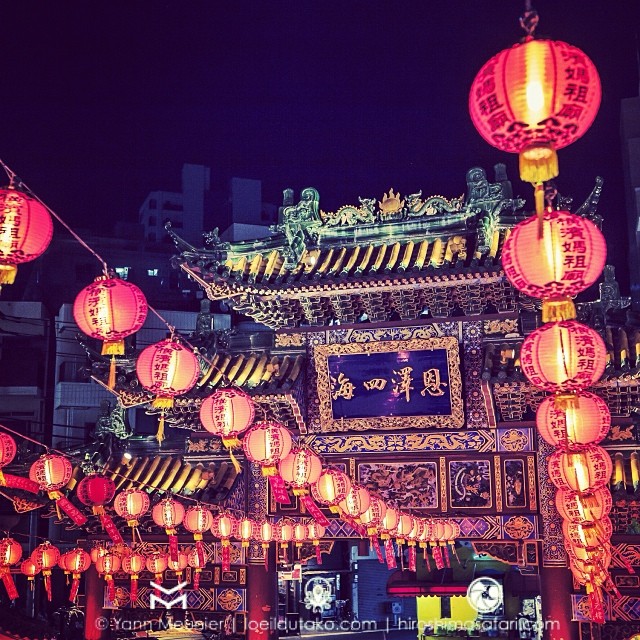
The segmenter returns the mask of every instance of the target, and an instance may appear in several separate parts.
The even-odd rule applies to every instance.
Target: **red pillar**
[[[84,574],[85,580],[84,588],[85,594],[85,621],[84,638],[87,640],[102,640],[107,637],[107,631],[106,627],[109,619],[103,609],[104,587],[93,563]]]
[[[264,564],[248,564],[247,572],[247,640],[268,640],[276,637],[275,628],[277,621],[277,598],[275,560],[271,549],[269,555],[269,570],[265,570]]]
[[[571,572],[568,568],[560,567],[541,567],[540,576],[542,611],[545,627],[543,636],[545,640],[578,640],[579,635],[578,622],[571,622],[571,594],[573,590],[573,581]]]

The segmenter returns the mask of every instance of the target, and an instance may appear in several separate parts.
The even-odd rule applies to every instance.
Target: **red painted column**
[[[269,570],[265,570],[264,564],[248,564],[247,572],[247,640],[268,640],[276,637],[275,630],[277,619],[277,596],[275,558],[272,549],[269,549]]]
[[[579,634],[578,622],[571,622],[571,594],[573,590],[573,581],[571,572],[568,568],[560,567],[541,567],[540,572],[542,611],[545,627],[543,635],[545,640],[578,640]]]
[[[85,610],[85,621],[84,638],[87,640],[102,640],[107,637],[107,632],[106,625],[109,619],[102,608],[103,604],[104,590],[103,584],[96,570],[95,565],[92,564],[84,574]]]

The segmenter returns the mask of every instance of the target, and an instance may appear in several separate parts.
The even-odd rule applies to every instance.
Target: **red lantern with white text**
[[[132,541],[136,543],[136,532],[140,541],[141,541],[140,535],[137,529],[140,519],[148,512],[150,505],[150,500],[148,494],[144,491],[140,489],[128,489],[121,492],[115,497],[113,506],[116,513],[127,521],[127,525],[132,528]]]
[[[356,484],[352,484],[351,488],[344,499],[339,504],[341,509],[348,519],[352,519],[358,521],[360,516],[369,508],[370,502],[370,495],[367,489],[361,485]]]
[[[4,432],[0,432],[0,470],[12,462],[16,454],[17,450],[16,442],[12,436]]]
[[[168,496],[159,502],[153,507],[152,514],[153,519],[156,524],[164,529],[169,538],[169,556],[171,560],[178,561],[178,549],[177,528],[183,521],[185,514],[185,508],[181,503],[171,496]]]
[[[146,347],[139,355],[136,364],[136,372],[141,385],[155,397],[151,405],[162,410],[156,438],[161,443],[164,439],[164,418],[166,409],[172,408],[175,397],[186,393],[191,390],[197,381],[200,373],[199,363],[194,353],[189,349],[183,346],[172,337]]]
[[[222,571],[229,571],[230,567],[230,558],[231,544],[230,539],[236,535],[237,525],[237,519],[229,513],[225,512],[221,512],[214,516],[211,527],[211,533],[221,541]]]
[[[137,596],[138,592],[138,582],[140,574],[146,567],[146,559],[144,555],[134,550],[132,553],[122,558],[122,570],[130,575],[130,590],[129,601],[132,607],[136,607]]]
[[[205,555],[202,541],[204,532],[209,531],[213,522],[213,516],[210,510],[199,504],[188,507],[184,516],[183,525],[187,531],[193,533],[196,551],[199,555],[203,565],[205,560]]]
[[[104,530],[115,544],[123,544],[124,542],[120,533],[110,516],[106,512],[104,506],[112,500],[115,494],[116,489],[114,481],[104,476],[96,475],[84,477],[79,483],[76,490],[76,494],[80,502],[88,506],[92,507],[93,514],[99,517]]]
[[[520,359],[522,371],[532,385],[554,393],[579,390],[593,385],[599,380],[604,371],[606,360],[606,350],[603,340],[595,330],[573,320],[545,324],[535,330],[525,338],[521,348]]]
[[[321,504],[329,507],[332,512],[338,512],[338,504],[345,499],[351,487],[351,482],[348,476],[343,472],[335,468],[329,467],[322,470],[316,482],[311,487],[311,492],[314,499]]]
[[[108,598],[112,603],[115,599],[115,591],[114,574],[121,568],[121,559],[115,552],[109,552],[101,556],[100,556],[95,564],[97,571],[105,581],[107,583],[108,591]]]
[[[37,200],[11,186],[0,189],[0,250],[0,286],[14,283],[17,270],[17,265],[34,260],[44,253],[50,243],[53,232],[53,226],[50,214],[46,207]]]

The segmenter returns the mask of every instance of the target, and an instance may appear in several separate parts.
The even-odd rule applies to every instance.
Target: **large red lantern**
[[[71,463],[65,456],[54,454],[44,454],[30,466],[29,478],[38,484],[41,490],[46,491],[50,499],[54,500],[57,508],[65,512],[77,526],[82,526],[88,521],[85,515],[59,491],[66,485],[72,477],[73,468]]]
[[[308,493],[307,487],[318,480],[322,470],[322,462],[317,454],[307,447],[295,447],[291,449],[290,453],[279,462],[278,467],[279,474],[287,484],[293,488],[294,495],[300,496]]]
[[[80,547],[76,547],[65,554],[65,567],[71,574],[72,580],[69,598],[69,602],[75,602],[78,594],[81,573],[87,570],[91,564],[91,559],[90,554]]]
[[[193,533],[196,551],[199,555],[203,565],[205,561],[205,555],[202,541],[204,532],[208,531],[211,527],[213,522],[213,515],[209,509],[199,504],[195,504],[187,509],[184,516],[183,525],[187,531]]]
[[[536,413],[536,422],[539,433],[546,442],[556,447],[562,447],[566,449],[575,449],[587,444],[597,444],[605,438],[611,426],[611,416],[606,403],[603,399],[592,393],[582,391],[577,394],[568,394],[549,396],[542,401]]]
[[[52,601],[51,582],[51,578],[52,570],[57,564],[60,557],[60,552],[58,548],[52,545],[49,541],[47,541],[37,546],[31,553],[30,558],[42,573],[48,600]]]
[[[548,40],[533,40],[532,29],[524,42],[502,51],[489,60],[479,71],[472,84],[469,97],[469,109],[473,123],[480,134],[489,144],[503,151],[520,154],[520,178],[528,183],[538,184],[552,179],[558,175],[557,151],[579,139],[590,127],[597,113],[601,97],[600,80],[595,66],[581,50],[564,42]]]
[[[526,337],[521,347],[520,358],[522,371],[532,385],[551,392],[565,392],[583,389],[596,383],[603,374],[606,361],[606,348],[602,339],[595,330],[573,320],[558,322],[552,322],[539,327]]]
[[[165,529],[165,531],[169,538],[169,556],[174,562],[178,560],[178,549],[177,528],[183,521],[185,514],[185,509],[183,505],[170,495],[160,501],[153,507],[152,516],[155,524]]]
[[[120,493],[115,497],[113,505],[116,513],[127,521],[127,525],[131,527],[132,531],[132,540],[135,544],[136,533],[138,533],[138,538],[141,539],[137,528],[139,524],[139,520],[148,512],[150,505],[150,500],[148,494],[144,491],[140,489],[128,489]]]
[[[121,559],[115,552],[109,552],[101,556],[100,556],[95,564],[97,571],[106,582],[108,589],[108,598],[112,603],[115,599],[115,591],[114,574],[121,568]]]
[[[75,299],[73,307],[73,316],[80,330],[91,338],[103,341],[102,354],[112,356],[108,387],[115,388],[115,355],[123,355],[125,351],[124,339],[136,332],[144,325],[148,311],[147,301],[141,290],[135,285],[119,278],[104,275],[96,278],[94,282],[82,289]]]
[[[53,228],[51,217],[46,207],[37,200],[30,197],[12,186],[0,189],[0,286],[14,283],[18,265],[36,259],[46,250],[52,238]]]
[[[7,537],[0,540],[0,576],[7,592],[8,597],[11,601],[17,599],[19,595],[12,577],[10,566],[19,563],[22,556],[22,548],[20,544],[12,538]]]
[[[122,558],[122,570],[130,575],[130,588],[129,601],[132,607],[136,607],[138,588],[138,582],[140,573],[146,568],[146,559],[144,555],[136,551]]]
[[[136,372],[141,385],[156,397],[151,405],[162,410],[156,437],[159,443],[164,439],[164,420],[165,410],[173,406],[175,397],[186,393],[192,389],[200,375],[200,367],[196,356],[191,350],[183,346],[172,337],[146,347],[139,355],[136,364]]]
[[[502,263],[506,277],[516,289],[532,297],[542,299],[542,322],[573,319],[576,314],[572,298],[596,282],[602,272],[606,259],[606,242],[600,230],[588,219],[563,210],[546,210],[542,219],[542,232],[541,236],[538,217],[534,216],[516,225],[504,243],[501,255]]]
[[[90,475],[82,479],[78,484],[76,490],[76,494],[80,502],[88,506],[92,507],[93,514],[99,516],[103,528],[107,533],[115,544],[124,544],[122,536],[109,515],[105,511],[104,506],[112,500],[115,494],[116,488],[114,481],[104,476],[96,475]]]
[[[224,572],[230,570],[230,548],[231,546],[230,539],[236,535],[238,523],[236,518],[228,512],[220,512],[213,517],[211,528],[211,533],[221,541],[222,566]]]
[[[612,472],[612,461],[607,451],[596,445],[589,445],[579,451],[556,451],[548,457],[549,480],[559,489],[587,493],[603,487],[608,483]]]
[[[333,513],[337,512],[339,503],[344,500],[351,487],[351,482],[347,474],[336,468],[329,467],[322,470],[316,482],[311,487],[311,492],[314,499],[321,504],[328,506]]]
[[[609,514],[612,508],[612,498],[611,493],[607,487],[604,486],[599,489],[594,490],[588,494],[583,494],[563,489],[557,490],[555,501],[557,509],[561,517],[566,520],[574,523],[593,522],[597,521]]]

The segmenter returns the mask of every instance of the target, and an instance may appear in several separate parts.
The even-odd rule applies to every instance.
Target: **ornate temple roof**
[[[234,310],[274,329],[389,320],[411,321],[421,317],[449,317],[456,313],[471,316],[489,312],[517,311],[517,295],[505,279],[500,264],[500,249],[512,226],[529,215],[524,210],[525,200],[514,198],[503,165],[496,165],[495,182],[489,182],[483,169],[476,167],[467,171],[467,195],[448,199],[441,196],[422,197],[421,191],[403,197],[392,189],[381,198],[359,198],[359,206],[346,205],[333,212],[322,212],[318,192],[313,188],[303,189],[299,203],[294,204],[291,190],[286,191],[279,224],[271,227],[272,235],[264,239],[231,243],[221,241],[216,230],[205,235],[206,248],[198,249],[187,243],[167,225],[167,229],[180,253],[172,259],[175,266],[184,270],[203,288],[211,300],[225,300]],[[599,195],[600,184],[580,210],[591,216]]]

